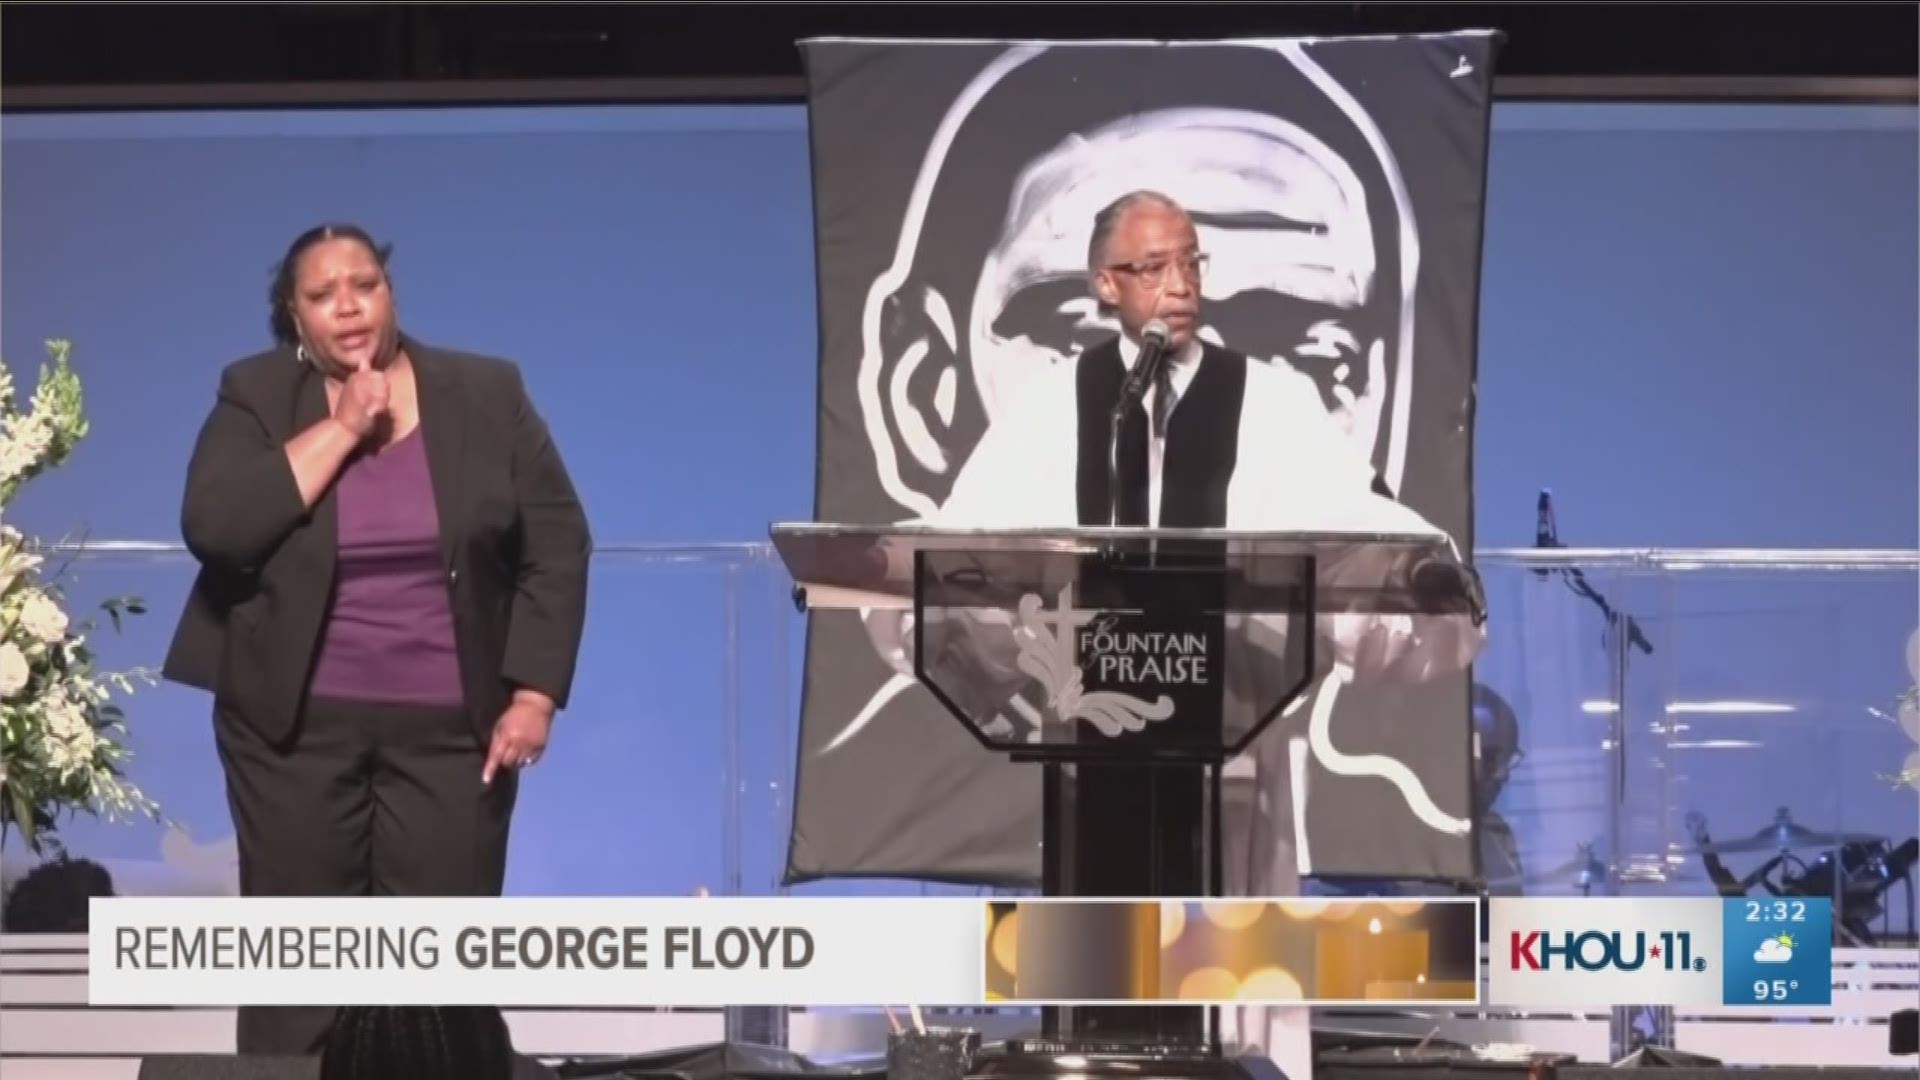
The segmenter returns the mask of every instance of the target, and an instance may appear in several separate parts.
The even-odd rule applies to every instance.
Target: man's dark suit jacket
[[[304,507],[284,446],[293,437],[330,414],[323,377],[288,347],[234,362],[222,374],[215,405],[201,429],[188,470],[182,517],[185,544],[202,565],[162,670],[165,678],[213,692],[217,706],[277,744],[295,733],[331,601],[337,554],[337,501],[331,485],[311,510]],[[437,349],[403,336],[415,373],[421,428],[431,469],[468,712],[483,743],[517,687],[539,690],[564,707],[568,701],[584,622],[591,538],[585,516],[566,468],[514,365],[506,361]]]

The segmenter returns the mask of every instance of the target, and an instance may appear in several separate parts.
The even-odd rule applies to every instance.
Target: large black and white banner
[[[1148,44],[828,40],[803,43],[809,83],[821,322],[817,520],[856,523],[908,522],[937,513],[971,452],[1023,377],[1065,361],[1118,332],[1088,292],[1088,244],[1095,212],[1123,193],[1146,188],[1169,195],[1191,212],[1209,260],[1203,284],[1202,337],[1311,382],[1333,423],[1370,456],[1385,490],[1471,551],[1475,329],[1495,33],[1434,36]],[[1031,885],[1039,874],[1040,770],[991,755],[917,685],[896,640],[851,613],[817,613],[809,634],[789,881],[852,876]],[[1464,674],[1410,687],[1323,687],[1264,736],[1294,744],[1296,782],[1262,783],[1262,798],[1292,801],[1287,845],[1305,873],[1461,880],[1474,876],[1469,678]]]

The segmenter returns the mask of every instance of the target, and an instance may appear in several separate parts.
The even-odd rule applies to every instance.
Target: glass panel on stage
[[[556,720],[548,755],[523,777],[512,834],[507,892],[524,895],[619,895],[766,894],[776,890],[784,863],[803,622],[791,603],[789,584],[766,544],[675,547],[609,545],[595,553],[586,631],[571,704]],[[122,895],[236,895],[236,855],[206,693],[160,682],[114,702],[126,710],[132,756],[126,771],[160,807],[165,821],[108,822],[82,816],[61,821],[59,835],[71,857],[100,863]],[[62,581],[75,620],[107,597],[139,596],[147,613],[127,618],[118,634],[102,615],[91,638],[102,670],[145,668],[157,673],[196,567],[190,556],[172,544],[114,544],[72,554]],[[15,835],[0,852],[0,880],[9,888],[38,863]]]
[[[1475,670],[1484,773],[1500,783],[1482,849],[1494,891],[1533,895],[1772,895],[1771,891],[1832,896],[1851,922],[1845,944],[1913,942],[1911,879],[1915,849],[1914,788],[1901,781],[1920,765],[1920,718],[1901,712],[1901,694],[1914,685],[1920,552],[1514,552],[1481,554],[1493,632]]]
[[[1880,943],[1912,933],[1903,861],[1911,858],[1913,790],[1897,777],[1918,765],[1920,719],[1901,711],[1920,589],[1920,555],[1904,552],[1800,556],[1519,551],[1481,553],[1491,637],[1475,668],[1483,774],[1498,781],[1483,834],[1483,864],[1493,892],[1515,894],[1694,894],[1824,884],[1863,897],[1852,933]],[[601,895],[777,892],[786,858],[804,623],[769,544],[678,548],[606,547],[596,558],[588,629],[573,704],[557,721],[550,755],[527,776],[514,826],[510,892]],[[163,808],[165,824],[66,819],[60,832],[72,856],[101,863],[124,895],[212,895],[235,891],[231,830],[204,694],[161,683],[124,700],[133,752],[127,771]],[[103,618],[93,636],[103,670],[158,669],[194,567],[171,545],[112,545],[75,556],[63,579],[76,619],[106,597],[141,596],[148,609],[115,633]],[[814,882],[794,892],[989,892],[909,882]],[[36,864],[15,836],[0,854],[0,879],[10,886]]]

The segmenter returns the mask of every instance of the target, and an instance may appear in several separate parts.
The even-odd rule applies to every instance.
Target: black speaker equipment
[[[142,1059],[137,1080],[317,1080],[319,1073],[318,1057],[284,1057],[247,1055],[182,1054],[149,1056]]]
[[[1669,1069],[1677,1067],[1705,1068],[1718,1067],[1723,1064],[1719,1059],[1704,1055],[1656,1045],[1644,1045],[1613,1064],[1614,1069]]]
[[[248,1055],[218,1055],[185,1054],[150,1056],[142,1059],[138,1080],[318,1080],[320,1061],[319,1057]],[[557,1074],[536,1060],[515,1054],[512,1076],[516,1080],[554,1080]]]
[[[593,1060],[570,1060],[553,1067],[560,1080],[885,1080],[886,1059],[824,1068],[793,1052],[782,1048],[737,1042],[725,1042],[692,1046],[627,1057]]]
[[[1914,1070],[1850,1066],[1747,1066],[1733,1065],[1706,1067],[1678,1066],[1659,1070],[1655,1075],[1661,1080],[1913,1080]],[[1622,1072],[1609,1066],[1599,1065],[1561,1066],[1553,1080],[1619,1080]]]
[[[1573,1056],[1538,1051],[1529,1059],[1500,1060],[1481,1058],[1469,1050],[1375,1046],[1362,1049],[1331,1050],[1315,1054],[1314,1080],[1556,1080],[1556,1070],[1576,1060]]]
[[[1889,1018],[1889,1054],[1897,1056],[1920,1054],[1920,1007],[1895,1011]]]

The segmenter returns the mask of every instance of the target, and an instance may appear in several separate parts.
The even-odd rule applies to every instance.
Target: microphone
[[[1476,627],[1484,624],[1487,614],[1483,584],[1478,575],[1465,566],[1428,557],[1422,557],[1410,566],[1406,585],[1414,598],[1418,614],[1468,615]]]
[[[1153,318],[1142,328],[1139,356],[1132,368],[1110,413],[1107,471],[1108,487],[1108,524],[1116,527],[1119,523],[1121,473],[1119,457],[1122,430],[1127,415],[1134,405],[1143,400],[1165,358],[1169,332],[1163,319]]]
[[[1553,512],[1550,489],[1541,489],[1537,498],[1535,548],[1540,549],[1559,547]],[[1550,571],[1546,567],[1536,568],[1533,572],[1537,578],[1545,578]]]
[[[1117,415],[1144,398],[1165,361],[1170,333],[1168,326],[1163,320],[1156,318],[1146,323],[1141,332],[1139,356],[1130,373],[1115,408]]]

